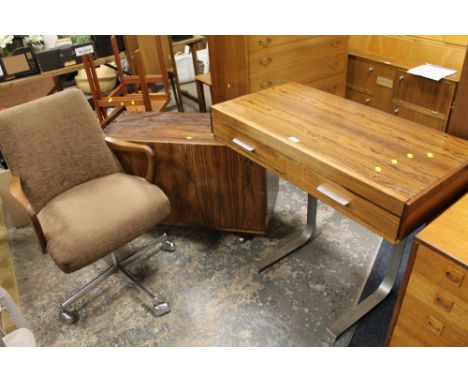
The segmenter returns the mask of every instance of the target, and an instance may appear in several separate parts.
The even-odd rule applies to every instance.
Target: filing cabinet
[[[468,346],[468,243],[466,239],[468,232],[468,195],[466,195],[437,218],[416,236],[406,273],[392,321],[387,341],[390,346]]]
[[[341,96],[345,95],[347,59],[347,36],[278,36],[209,36],[208,40],[210,48],[210,65],[212,80],[213,103],[217,103],[246,94],[264,89],[284,83],[294,81]]]

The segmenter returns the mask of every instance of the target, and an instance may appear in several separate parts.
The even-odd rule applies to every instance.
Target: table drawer
[[[415,261],[413,267],[413,272],[416,272],[431,280],[432,283],[441,289],[449,292],[463,301],[468,301],[468,291],[467,270],[461,266],[453,262],[441,255],[422,245],[419,245]]]
[[[427,110],[410,104],[399,102],[393,102],[393,114],[405,119],[442,131],[444,131],[447,124],[447,116],[443,114]]]
[[[345,36],[320,36],[322,37],[309,38],[292,42],[284,45],[279,45],[252,52],[249,56],[249,68],[251,75],[276,70],[283,70],[288,71],[292,65],[296,65],[301,62],[309,62],[315,58],[318,58],[339,52],[346,53],[347,39]]]
[[[436,311],[428,307],[416,298],[410,295],[406,294],[403,301],[396,326],[402,326],[409,334],[417,339],[427,346],[468,346],[468,331],[461,329],[445,319]]]
[[[335,95],[343,97],[345,96],[345,91],[346,73],[344,72],[339,74],[323,78],[319,80],[306,83],[306,85],[317,89],[322,90]]]
[[[273,86],[293,81],[301,83],[306,83],[318,80],[323,77],[331,76],[345,71],[347,60],[346,54],[340,53],[334,54],[306,61],[293,62],[286,68],[279,68],[267,69],[261,72],[252,73],[250,77],[250,86],[251,92],[253,92]]]
[[[395,241],[398,233],[400,218],[356,194],[342,186],[317,173],[293,159],[266,145],[259,140],[247,135],[240,127],[233,126],[236,122],[230,123],[229,126],[217,118],[213,118],[213,128],[216,138],[231,148],[259,164],[272,169],[275,173],[299,187],[313,196],[331,206],[390,241]]]
[[[368,106],[373,107],[375,107],[375,103],[374,96],[369,94],[352,89],[348,87],[346,90],[346,98],[358,103]]]
[[[295,41],[302,40],[310,38],[310,36],[302,35],[292,35],[288,36],[276,35],[253,35],[247,37],[247,42],[249,53],[258,50],[263,50],[267,48],[271,48],[276,46],[290,43]]]

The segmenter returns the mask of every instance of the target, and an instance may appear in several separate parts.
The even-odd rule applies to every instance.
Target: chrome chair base
[[[170,312],[170,307],[168,303],[161,300],[153,294],[124,269],[125,266],[146,254],[156,246],[160,244],[162,250],[170,252],[175,251],[175,243],[167,239],[167,235],[165,233],[157,239],[151,241],[138,251],[126,257],[119,259],[113,254],[110,255],[110,267],[97,277],[83,287],[59,306],[59,318],[64,324],[71,325],[76,323],[79,317],[77,313],[66,309],[88,292],[111,276],[116,273],[121,273],[130,283],[135,288],[148,296],[152,300],[151,310],[155,316],[159,317]]]

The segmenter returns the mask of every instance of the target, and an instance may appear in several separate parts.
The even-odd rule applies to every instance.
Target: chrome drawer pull
[[[255,149],[256,148],[242,141],[238,138],[235,138],[231,141],[244,149],[249,152],[253,152]]]
[[[259,44],[264,47],[267,47],[271,42],[271,38],[263,38],[259,40]]]
[[[272,61],[271,57],[265,57],[260,60],[260,64],[264,66],[268,66],[271,62]]]
[[[260,85],[262,89],[265,89],[272,86],[272,81],[264,81],[264,82],[260,84],[262,85]]]
[[[343,206],[346,206],[350,204],[350,201],[337,194],[333,191],[328,188],[324,185],[320,185],[315,189],[319,192]]]

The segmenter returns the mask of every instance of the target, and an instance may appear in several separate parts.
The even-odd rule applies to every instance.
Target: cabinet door
[[[443,114],[447,119],[451,107],[455,91],[456,84],[446,80],[436,81],[422,77],[409,74],[404,70],[399,69],[396,76],[394,94],[394,101],[401,101],[410,104],[415,105],[428,110]]]
[[[369,92],[373,95],[375,94],[377,88],[376,81],[378,69],[378,63],[372,61],[357,57],[353,56],[349,56],[348,65],[348,86],[354,89]]]

